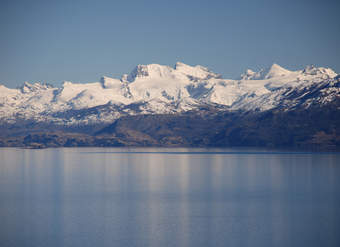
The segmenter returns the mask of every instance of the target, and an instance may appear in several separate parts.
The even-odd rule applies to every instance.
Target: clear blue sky
[[[34,0],[0,0],[0,83],[12,87],[20,86],[24,81],[35,81],[46,82],[58,85],[65,80],[80,82],[98,81],[101,75],[117,77],[124,73],[128,73],[138,64],[160,63],[173,66],[177,60],[191,65],[200,64],[206,66],[227,78],[233,78],[242,73],[246,68],[257,69],[268,66],[275,62],[289,69],[300,69],[309,64],[330,67],[340,73],[340,1],[322,0],[225,0],[221,1],[179,0],[168,1],[156,0],[145,1],[115,0],[110,1]]]

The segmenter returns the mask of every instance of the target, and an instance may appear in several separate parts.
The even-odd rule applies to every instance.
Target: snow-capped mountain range
[[[178,113],[190,110],[200,109],[203,105],[209,105],[225,110],[263,111],[279,107],[285,110],[293,109],[299,106],[307,108],[316,104],[326,104],[340,97],[340,76],[329,68],[309,66],[302,70],[296,71],[290,71],[274,64],[269,68],[255,72],[249,69],[236,80],[226,79],[202,66],[190,66],[179,62],[173,67],[156,64],[139,65],[129,74],[124,74],[120,79],[116,79],[104,76],[97,82],[83,84],[79,83],[64,82],[60,88],[46,84],[25,82],[20,88],[13,89],[0,85],[0,122],[13,123],[19,120],[33,120],[39,122],[48,122],[65,125],[82,124],[109,123],[121,116],[151,113],[156,114]]]

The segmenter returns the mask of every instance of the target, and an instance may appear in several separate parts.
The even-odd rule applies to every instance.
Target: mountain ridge
[[[199,147],[248,146],[279,148],[315,148],[323,150],[340,150],[340,76],[328,68],[309,66],[302,70],[289,71],[276,64],[256,72],[248,70],[237,80],[225,79],[220,75],[200,65],[192,66],[177,62],[174,67],[156,64],[144,65],[137,65],[130,74],[125,74],[119,79],[102,76],[98,82],[82,84],[65,81],[59,88],[48,84],[26,82],[20,87],[13,89],[0,85],[0,146],[30,147],[34,148],[53,147],[88,146],[185,146]]]
[[[93,123],[108,123],[124,115],[178,113],[194,109],[206,104],[218,105],[225,110],[263,111],[285,105],[287,110],[301,104],[305,107],[316,102],[322,104],[326,101],[331,101],[339,96],[339,90],[337,86],[338,76],[333,70],[327,68],[308,66],[304,70],[289,71],[276,64],[267,69],[256,72],[248,70],[239,80],[225,79],[205,67],[199,65],[192,66],[179,62],[173,67],[158,64],[137,65],[129,75],[125,74],[119,79],[104,76],[97,82],[81,84],[64,81],[61,87],[57,87],[47,84],[25,82],[22,86],[16,89],[11,89],[0,85],[0,122],[12,122],[19,118],[38,121],[48,121],[61,124],[73,125]],[[98,115],[88,115],[81,119],[75,117],[67,119],[56,118],[57,113],[64,112],[83,110],[106,105],[117,105],[114,112]],[[299,98],[291,96],[298,91],[308,93],[309,88],[319,88],[319,97],[311,98],[303,102]],[[139,106],[137,112],[130,109]]]

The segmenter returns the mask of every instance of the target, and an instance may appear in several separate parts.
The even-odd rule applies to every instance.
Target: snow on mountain
[[[130,102],[129,96],[125,94],[124,84],[118,80],[105,78],[102,78],[102,82],[89,83],[85,84],[66,82],[64,82],[61,88],[56,91],[56,95],[54,104],[57,111],[59,106],[63,106],[63,108],[71,109],[80,109],[94,107],[99,105],[103,105],[111,101],[118,103],[125,104]]]
[[[255,72],[249,69],[247,69],[245,73],[241,75],[241,79],[246,80],[262,80],[274,78],[289,76],[289,75],[294,72],[285,69],[277,64],[274,63],[271,67],[264,69],[260,70],[259,72]]]
[[[192,79],[202,79],[217,78],[221,78],[221,75],[211,72],[208,68],[198,65],[194,66],[190,66],[180,62],[177,62],[175,66],[175,69],[177,73],[183,74],[187,76]]]
[[[261,111],[280,106],[291,107],[302,104],[306,107],[316,102],[321,104],[333,100],[339,96],[339,76],[332,70],[328,68],[309,66],[303,70],[295,71],[289,71],[274,63],[270,68],[257,71],[247,70],[239,80],[224,79],[219,75],[202,66],[191,66],[179,62],[173,67],[158,64],[140,65],[136,66],[130,74],[124,74],[120,80],[104,76],[97,82],[83,84],[79,83],[64,82],[60,88],[38,83],[31,84],[26,82],[19,89],[10,89],[0,84],[0,120],[7,122],[14,122],[20,119],[29,119],[37,121],[50,121],[62,124],[69,124],[109,122],[122,115],[148,113],[173,113],[196,109],[205,104],[216,105],[229,110],[257,110]],[[96,111],[89,111],[95,107]],[[310,96],[312,91],[314,96]]]
[[[281,77],[290,76],[288,75],[292,72],[288,70],[287,70],[276,64],[273,64],[268,71],[265,70],[263,74],[263,79],[268,79]]]
[[[258,79],[260,77],[260,73],[258,72],[256,72],[252,71],[254,70],[248,69],[244,72],[246,73],[241,74],[240,80],[241,78],[241,80],[245,80]]]

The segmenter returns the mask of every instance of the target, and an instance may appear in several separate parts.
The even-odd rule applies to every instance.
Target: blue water
[[[0,152],[0,247],[10,246],[31,247],[78,246],[196,246],[340,246],[340,154],[332,153],[319,153],[269,152],[261,150],[211,149],[121,149],[87,148],[31,150],[2,148]]]

